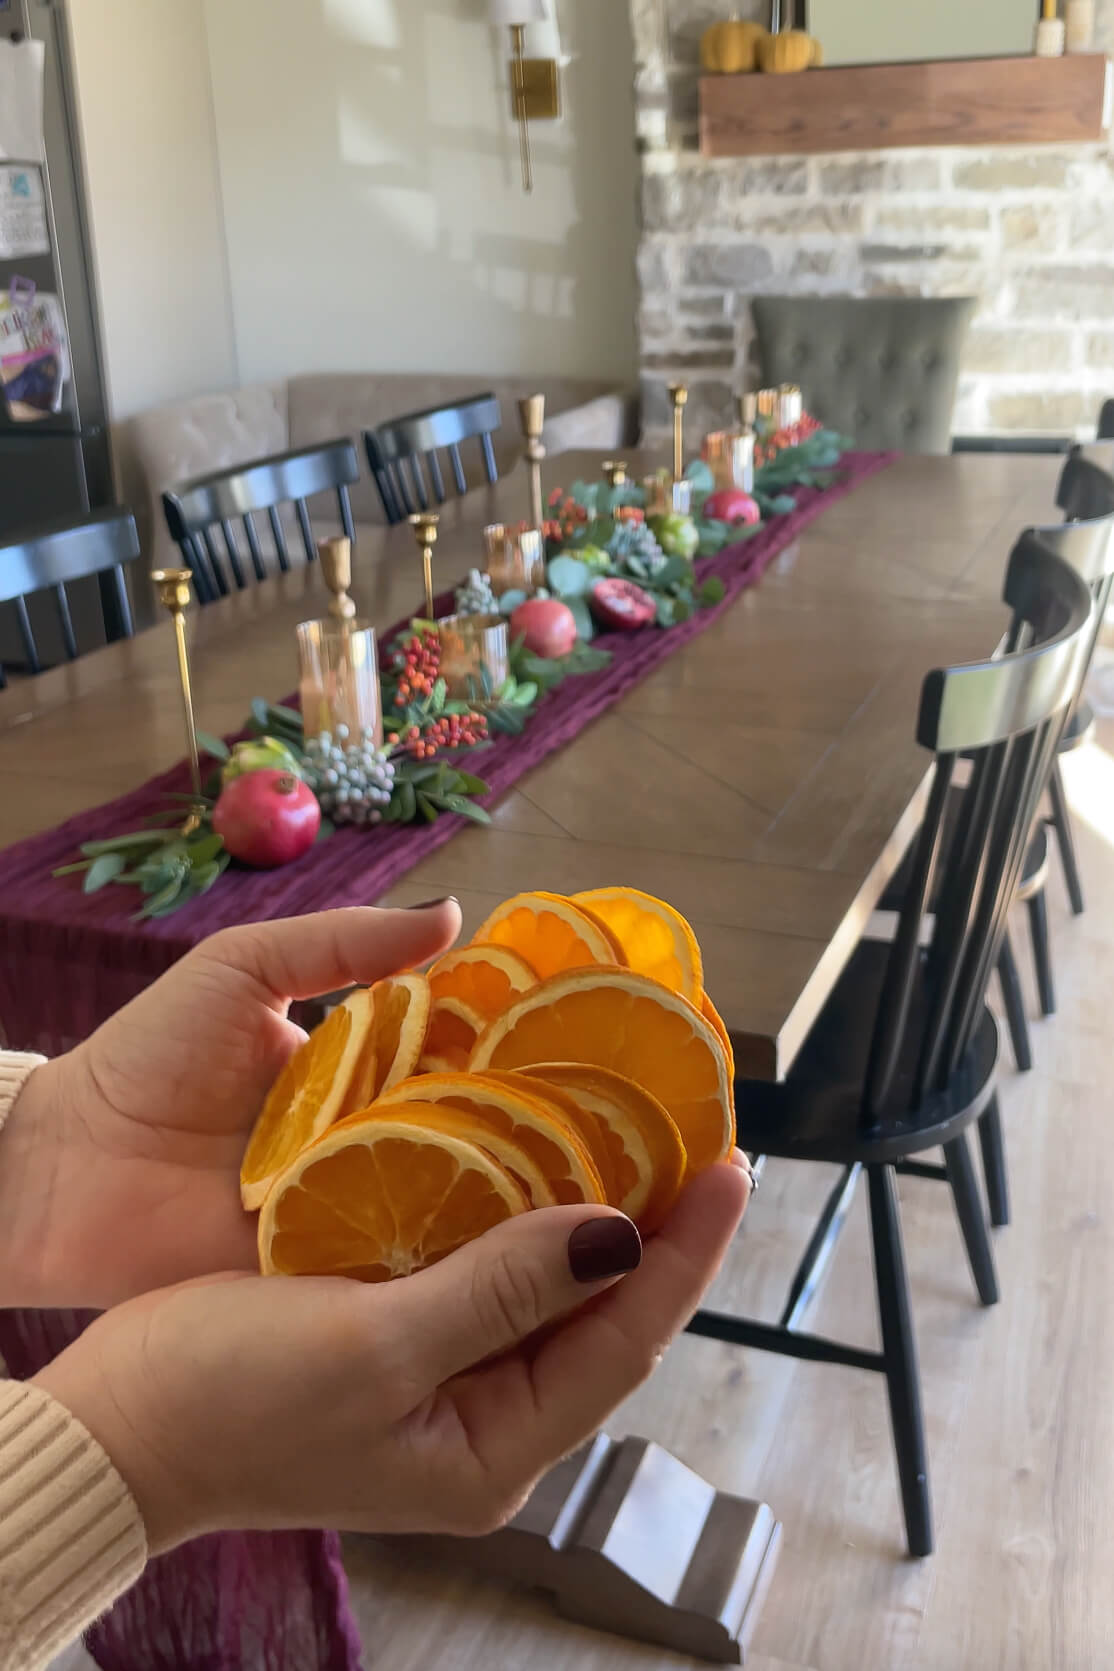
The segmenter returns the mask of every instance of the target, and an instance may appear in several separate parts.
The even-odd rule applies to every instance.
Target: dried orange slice
[[[367,1113],[382,1119],[419,1124],[426,1128],[454,1135],[486,1152],[500,1164],[522,1190],[531,1208],[542,1208],[557,1205],[557,1198],[542,1170],[527,1152],[510,1137],[469,1117],[465,1112],[445,1106],[416,1102],[380,1103]]]
[[[379,981],[369,992],[372,1014],[372,1027],[361,1052],[357,1069],[344,1089],[337,1115],[341,1117],[363,1110],[385,1091],[415,1072],[424,1050],[431,1009],[430,989],[426,976],[419,974],[406,974]],[[345,1003],[355,1002],[361,996],[355,993]]]
[[[492,1019],[504,1009],[516,993],[528,990],[537,983],[538,975],[525,958],[507,946],[476,943],[447,952],[428,972],[434,1003],[450,997],[461,1000],[486,1020]]]
[[[433,1002],[420,1067],[429,1062],[448,1065],[451,1070],[462,1071],[466,1068],[476,1041],[485,1024],[485,1018],[459,998],[447,997]]]
[[[599,1123],[582,1105],[579,1099],[563,1088],[533,1076],[531,1070],[508,1072],[492,1069],[483,1077],[505,1084],[511,1091],[523,1092],[545,1105],[551,1116],[579,1138],[600,1177],[606,1202],[610,1205],[619,1206],[621,1201],[621,1186],[619,1174],[611,1148]]]
[[[378,1114],[407,1103],[433,1104],[459,1111],[494,1133],[506,1137],[523,1149],[541,1170],[559,1204],[604,1203],[606,1199],[603,1183],[587,1149],[574,1129],[567,1125],[558,1107],[493,1078],[471,1074],[446,1073],[425,1075],[399,1085],[368,1112]]]
[[[505,1220],[528,1209],[522,1190],[489,1154],[447,1131],[370,1116],[345,1120],[311,1145],[279,1178],[265,1201],[258,1232],[260,1263],[263,1273],[341,1275],[376,1283],[424,1269]]]
[[[587,909],[562,896],[539,892],[519,894],[504,902],[490,915],[474,937],[473,944],[493,943],[516,950],[537,973],[539,980],[580,966],[621,964],[625,961],[619,944],[609,929]]]
[[[369,991],[355,992],[333,1011],[286,1063],[268,1095],[251,1134],[240,1168],[241,1199],[248,1212],[260,1208],[275,1179],[340,1114],[346,1091],[373,1039],[373,1007]]]
[[[659,981],[699,1007],[703,990],[702,957],[694,932],[684,917],[671,906],[652,896],[631,888],[615,887],[592,890],[574,895],[573,902],[589,910],[605,923],[619,943],[629,968]]]
[[[708,995],[703,993],[700,1008],[704,1017],[714,1029],[726,1053],[729,1071],[734,1082],[735,1068],[733,1050],[728,1029]]]
[[[734,1142],[733,1086],[723,1046],[711,1025],[684,997],[645,977],[625,969],[577,969],[546,980],[517,1000],[482,1033],[472,1059],[472,1070],[527,1068],[543,1062],[573,1062],[610,1068],[629,1077],[656,1096],[676,1123],[686,1150],[690,1171],[700,1171],[729,1155]]]
[[[659,1229],[677,1199],[688,1161],[677,1126],[659,1100],[629,1077],[596,1066],[562,1063],[533,1065],[527,1071],[530,1081],[566,1091],[598,1125],[607,1150],[610,1169],[617,1179],[617,1196],[608,1200],[634,1220],[645,1235]]]

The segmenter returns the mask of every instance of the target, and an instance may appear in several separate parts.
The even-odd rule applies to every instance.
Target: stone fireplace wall
[[[702,0],[631,0],[642,189],[640,352],[647,428],[656,437],[668,427],[667,382],[688,381],[694,434],[728,419],[735,389],[754,385],[749,297],[754,294],[977,295],[981,304],[963,359],[955,433],[1041,432],[1092,434],[1099,405],[1114,392],[1114,152],[1109,145],[912,150],[708,161],[699,156],[697,133],[698,44],[703,28],[732,9]],[[1098,43],[1114,51],[1114,0],[1101,0]],[[740,13],[763,15],[757,0]]]

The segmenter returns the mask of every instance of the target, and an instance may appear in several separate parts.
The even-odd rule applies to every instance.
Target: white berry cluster
[[[469,573],[466,581],[456,590],[455,597],[456,613],[461,615],[498,614],[498,607],[489,576],[474,567]]]
[[[365,727],[354,741],[346,725],[340,723],[334,733],[324,732],[306,741],[304,753],[303,774],[325,813],[337,824],[373,825],[381,822],[384,810],[391,802],[396,770],[388,753],[375,747],[373,731]]]

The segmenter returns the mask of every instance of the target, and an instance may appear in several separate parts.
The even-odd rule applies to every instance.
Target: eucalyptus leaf
[[[417,796],[417,807],[427,824],[436,822],[439,812],[438,806],[432,798],[420,791]]]
[[[172,881],[168,882],[161,890],[152,894],[138,912],[134,914],[131,920],[136,922],[145,920],[167,911],[169,907],[177,904],[182,891],[183,876],[176,873]]]
[[[463,796],[449,793],[442,798],[442,804],[445,810],[470,819],[476,823],[488,824],[492,822],[490,814],[483,808],[471,800]]]
[[[88,871],[95,861],[91,859],[85,859],[54,869],[51,874],[56,878]]]
[[[165,843],[165,833],[158,830],[137,831],[104,840],[83,843],[79,849],[85,857],[96,858],[103,854],[125,851],[133,848],[161,846]]]
[[[589,642],[595,635],[595,626],[590,610],[586,601],[583,597],[576,597],[566,601],[575,621],[577,630],[577,637],[580,642]]]
[[[726,587],[724,581],[719,576],[711,576],[702,583],[698,595],[698,601],[700,606],[704,608],[712,607],[722,601],[726,594]]]
[[[400,809],[399,817],[401,822],[406,823],[412,822],[416,816],[417,802],[415,787],[412,782],[404,780],[398,787],[397,796]]]
[[[574,557],[562,555],[553,559],[548,566],[548,578],[550,589],[564,601],[585,596],[589,591],[595,579],[594,573],[587,564]]]
[[[539,685],[534,681],[527,681],[517,686],[515,693],[510,699],[515,706],[525,708],[532,707],[538,699],[539,693]]]
[[[434,716],[439,716],[443,711],[447,695],[447,685],[444,677],[438,677],[434,684],[430,699],[430,710]]]
[[[225,848],[222,837],[214,833],[202,837],[189,843],[187,849],[186,856],[191,867],[195,871],[203,869],[218,858]]]
[[[204,894],[215,884],[221,874],[221,867],[216,860],[212,860],[193,871],[188,884],[190,895],[197,896]]]
[[[657,600],[657,610],[656,619],[658,627],[669,628],[674,624],[675,614],[674,600],[666,596],[659,596]]]
[[[317,835],[315,839],[315,844],[319,844],[331,838],[336,832],[336,826],[331,820],[324,816],[322,816]]]
[[[713,492],[715,488],[715,476],[709,465],[702,460],[698,459],[690,463],[686,472],[686,479],[692,483],[694,491],[707,495]]]
[[[512,589],[503,593],[499,600],[499,607],[501,614],[509,617],[520,604],[526,601],[527,595],[525,591],[520,589]]]
[[[524,731],[527,721],[526,711],[508,705],[493,709],[488,714],[489,727],[497,733],[504,735],[519,735]]]
[[[127,867],[127,861],[123,853],[106,853],[95,859],[86,873],[83,884],[83,893],[90,894],[98,891],[107,885]]]
[[[489,793],[489,784],[481,778],[464,770],[457,770],[454,775],[454,785],[457,791],[463,793],[471,795],[485,795]]]
[[[198,748],[204,753],[222,761],[228,761],[231,757],[231,751],[226,743],[199,728],[196,733]]]

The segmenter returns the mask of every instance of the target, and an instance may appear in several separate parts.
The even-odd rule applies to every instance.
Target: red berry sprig
[[[404,641],[395,662],[400,674],[397,689],[397,699],[400,707],[404,707],[417,698],[430,695],[440,672],[440,641],[436,630],[427,630]]]
[[[417,760],[430,760],[443,748],[453,749],[474,746],[488,739],[488,724],[486,716],[475,710],[461,715],[444,715],[435,720],[424,732],[412,725],[402,736],[401,741],[407,753]],[[387,740],[393,741],[397,733]]]

